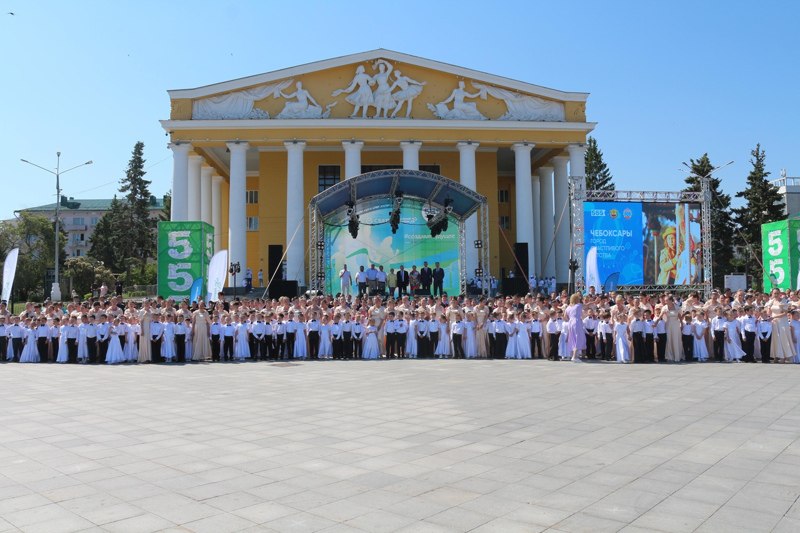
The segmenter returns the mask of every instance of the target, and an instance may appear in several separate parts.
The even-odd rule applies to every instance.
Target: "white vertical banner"
[[[2,282],[2,295],[0,298],[3,301],[8,302],[10,297],[17,266],[19,252],[19,248],[13,248],[8,254],[5,260],[4,264]]]
[[[221,250],[212,257],[208,267],[207,292],[206,302],[211,301],[216,299],[217,294],[223,290],[224,285],[228,269],[228,250]]]

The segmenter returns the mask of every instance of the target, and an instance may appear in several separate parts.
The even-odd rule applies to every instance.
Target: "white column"
[[[534,252],[536,244],[533,231],[533,222],[529,208],[532,204],[532,182],[530,153],[535,144],[531,143],[516,143],[511,147],[515,154],[515,195],[516,217],[515,223],[516,227],[516,243],[527,243],[528,247],[527,268],[525,275],[530,276],[530,269],[535,267]]]
[[[345,172],[344,179],[349,179],[361,174],[361,151],[364,145],[363,141],[343,141],[342,144],[345,151]],[[301,160],[302,158],[302,149],[301,151]]]
[[[187,216],[189,221],[196,221],[200,220],[201,173],[201,165],[205,159],[201,156],[197,155],[190,155],[188,158],[189,171],[188,169],[188,195]]]
[[[201,167],[200,204],[200,220],[208,224],[212,224],[212,175],[215,170],[211,167],[206,166]]]
[[[568,199],[569,194],[567,165],[569,160],[568,156],[557,156],[552,159],[554,167],[554,194],[555,212],[554,210],[556,229],[555,254],[556,282],[567,284],[569,280],[569,262],[571,249],[570,242],[570,236],[571,220]]]
[[[539,199],[541,230],[540,252],[541,260],[541,275],[549,278],[556,275],[555,264],[555,248],[551,246],[553,242],[555,225],[554,222],[554,196],[553,181],[554,169],[551,167],[540,167],[538,170],[541,191]]]
[[[175,221],[186,221],[188,214],[188,155],[191,148],[191,144],[172,143],[168,146],[173,152],[173,174],[171,208],[170,220]]]
[[[403,141],[400,143],[403,154],[403,169],[415,170],[419,170],[419,152],[422,143],[419,141]]]
[[[212,212],[211,223],[214,227],[214,252],[216,253],[222,249],[222,184],[223,178],[218,175],[212,175]]]
[[[534,174],[531,179],[532,187],[532,203],[531,207],[533,230],[533,239],[535,243],[533,250],[534,263],[530,267],[534,274],[540,277],[542,272],[542,266],[541,245],[542,241],[541,232],[541,225],[540,204],[541,190],[539,174]]]
[[[242,272],[236,276],[236,283],[240,285],[247,266],[247,257],[246,234],[247,230],[246,207],[246,154],[250,144],[243,142],[231,142],[227,143],[230,152],[230,171],[228,225],[229,229],[228,248],[229,263],[239,263]],[[234,287],[234,279],[232,274],[229,278],[229,285]]]
[[[304,262],[306,246],[305,239],[305,226],[303,219],[306,209],[303,188],[304,181],[303,154],[306,145],[304,141],[284,142],[288,154],[287,177],[287,207],[286,230],[286,243],[288,247],[286,254],[287,269],[286,276],[289,280],[296,278],[299,285],[305,285],[305,267]],[[357,153],[360,160],[360,146]]]
[[[585,160],[586,144],[570,144],[567,148],[569,155],[570,171],[568,176],[585,176]]]
[[[480,143],[474,142],[460,142],[456,144],[459,151],[460,171],[460,183],[471,190],[476,191],[476,170],[475,153]],[[474,246],[474,241],[478,239],[478,215],[475,213],[467,219],[465,224],[466,258],[461,258],[466,260],[466,270],[468,278],[473,278],[475,269],[478,268],[479,256],[478,250]]]

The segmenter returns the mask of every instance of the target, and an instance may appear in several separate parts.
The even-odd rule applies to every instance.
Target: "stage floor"
[[[0,531],[152,531],[168,529],[218,533],[228,531],[553,531],[800,531],[800,365],[693,364],[689,365],[629,365],[535,361],[382,360],[306,362],[291,367],[268,363],[113,366],[0,365]]]

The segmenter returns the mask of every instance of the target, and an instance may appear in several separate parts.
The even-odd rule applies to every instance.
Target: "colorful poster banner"
[[[19,248],[14,248],[7,255],[4,263],[2,283],[2,293],[0,300],[8,302],[10,298],[18,262]]]
[[[584,202],[585,242],[585,268],[587,285],[614,291],[618,285],[659,285],[670,286],[693,285],[702,283],[701,231],[701,204],[620,202]]]
[[[158,294],[166,298],[171,298],[177,301],[190,298],[193,285],[199,278],[204,283],[207,268],[212,256],[214,245],[214,231],[212,225],[201,222],[158,222]],[[204,293],[201,287],[200,294]]]
[[[432,269],[437,261],[445,272],[443,288],[450,296],[460,294],[458,222],[451,218],[447,229],[433,239],[426,223],[428,213],[422,201],[405,199],[401,208],[400,223],[397,233],[393,234],[389,222],[390,207],[384,202],[359,204],[360,226],[357,238],[353,239],[349,233],[346,220],[332,218],[325,221],[325,292],[335,295],[340,292],[341,287],[338,275],[345,263],[354,278],[361,265],[366,270],[374,263],[377,267],[382,265],[387,273],[393,268],[396,272],[402,264],[409,273],[415,265],[419,271],[426,260]]]

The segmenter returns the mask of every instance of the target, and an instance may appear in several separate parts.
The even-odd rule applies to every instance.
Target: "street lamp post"
[[[60,171],[60,157],[61,153],[57,151],[57,166],[55,172],[51,170],[35,164],[22,158],[21,161],[41,169],[56,176],[56,197],[55,220],[55,231],[54,235],[55,247],[55,276],[51,293],[51,301],[57,302],[62,300],[62,296],[59,281],[59,254],[60,248],[59,221],[61,191],[60,188],[60,175],[83,166],[93,164],[91,160],[84,163],[68,169],[64,171]]]

